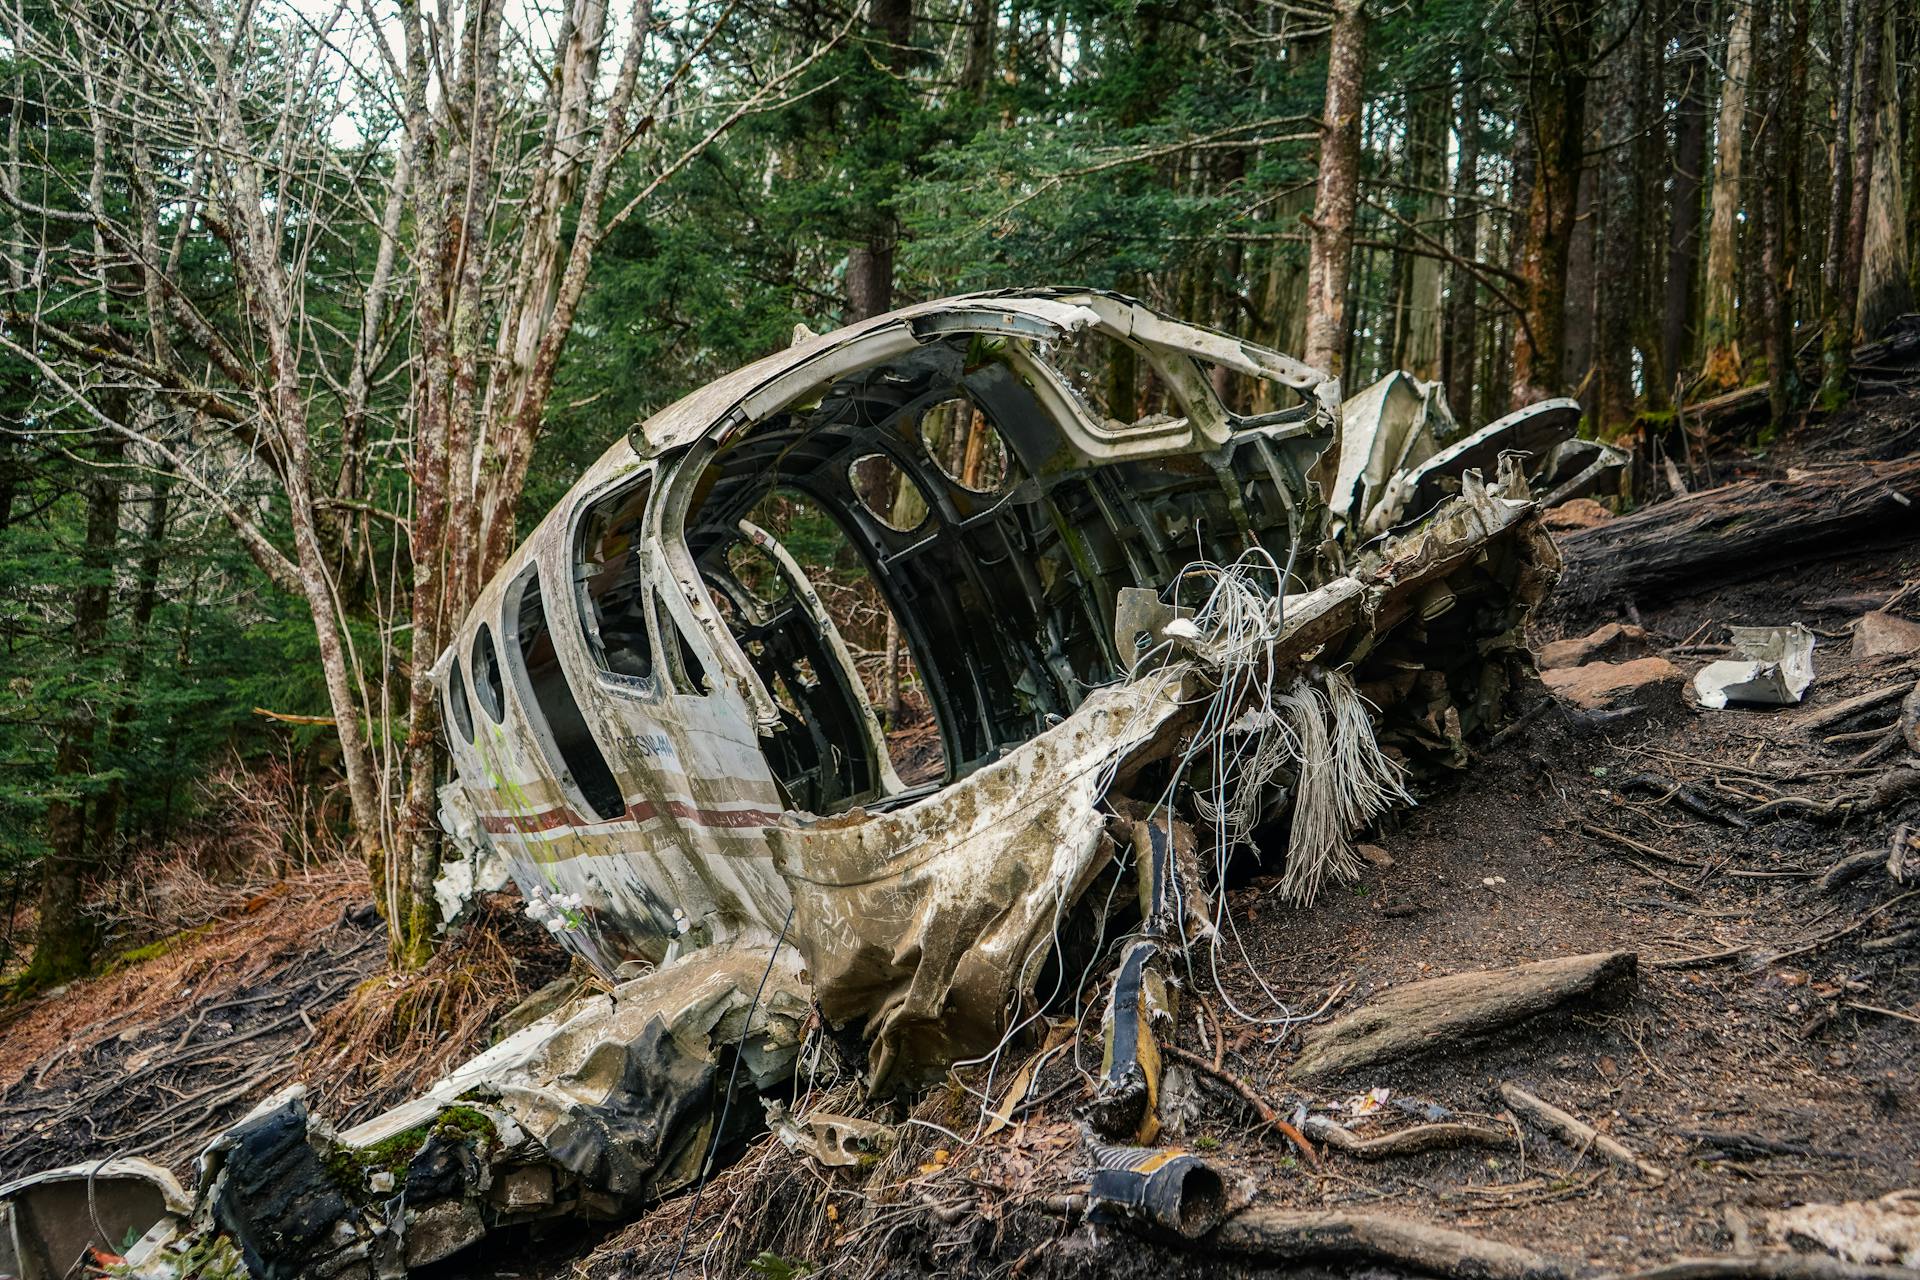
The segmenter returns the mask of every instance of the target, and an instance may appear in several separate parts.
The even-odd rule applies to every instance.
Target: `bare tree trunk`
[[[1765,334],[1770,381],[1769,400],[1771,419],[1777,425],[1785,422],[1798,392],[1793,343],[1794,308],[1793,267],[1797,257],[1794,235],[1799,157],[1798,112],[1789,108],[1804,94],[1806,41],[1809,27],[1806,0],[1796,0],[1789,13],[1778,7],[1769,14],[1767,46],[1761,59],[1765,66],[1764,123],[1756,144],[1762,157],[1762,270],[1766,285],[1767,309]]]
[[[1841,34],[1834,65],[1835,95],[1834,138],[1830,171],[1826,249],[1822,267],[1824,323],[1821,400],[1824,407],[1836,408],[1846,389],[1847,349],[1851,345],[1852,314],[1843,314],[1844,272],[1852,183],[1853,148],[1851,143],[1858,28],[1864,0],[1840,0]]]
[[[1643,174],[1636,171],[1634,149],[1621,143],[1636,136],[1635,98],[1638,79],[1633,73],[1633,45],[1625,44],[1616,52],[1608,79],[1600,133],[1612,146],[1604,154],[1595,185],[1595,204],[1600,226],[1595,229],[1596,285],[1596,332],[1594,378],[1588,404],[1602,431],[1630,422],[1635,412],[1633,349],[1633,319],[1641,299],[1636,269],[1641,260],[1638,209]]]
[[[1880,64],[1872,73],[1880,78],[1879,111],[1874,126],[1881,136],[1874,152],[1862,270],[1857,296],[1855,341],[1868,341],[1879,335],[1895,318],[1912,309],[1914,294],[1909,279],[1910,246],[1904,234],[1903,222],[1906,203],[1901,105],[1896,94],[1898,29],[1891,5],[1885,15]]]
[[[1709,386],[1724,388],[1738,385],[1743,377],[1738,350],[1740,271],[1737,240],[1742,199],[1742,168],[1748,86],[1753,67],[1754,6],[1746,0],[1735,0],[1716,134],[1716,157],[1711,202],[1706,289],[1703,377]]]
[[[1610,211],[1598,207],[1597,196],[1603,184],[1603,167],[1609,187],[1612,182],[1611,159],[1603,154],[1602,163],[1583,167],[1577,188],[1575,220],[1566,273],[1564,330],[1562,338],[1562,366],[1567,383],[1577,388],[1588,386],[1595,370],[1597,334],[1602,326],[1600,314],[1600,243]],[[1589,141],[1599,141],[1600,133],[1590,130]]]
[[[1666,274],[1661,341],[1663,370],[1670,383],[1677,381],[1690,362],[1696,318],[1708,117],[1707,0],[1682,0],[1678,34],[1685,55],[1678,68],[1681,79],[1675,123],[1674,178],[1666,260]]]
[[[1857,327],[1866,240],[1875,170],[1881,135],[1882,66],[1886,24],[1883,4],[1874,0],[1862,0],[1859,72],[1860,80],[1854,136],[1856,140],[1851,170],[1852,193],[1849,203],[1845,253],[1841,265],[1840,302],[1844,320],[1843,341],[1839,343],[1840,377],[1844,379]]]
[[[21,981],[29,989],[60,982],[84,972],[91,962],[99,934],[82,907],[97,868],[99,851],[90,838],[88,800],[95,759],[97,724],[93,691],[83,687],[103,653],[108,623],[121,500],[120,458],[124,447],[109,443],[87,478],[87,518],[71,629],[71,668],[67,677],[81,686],[60,701],[68,710],[61,724],[54,763],[55,794],[47,809],[47,853],[39,865],[40,883],[35,951]]]
[[[966,51],[960,78],[960,86],[963,92],[977,100],[984,97],[993,68],[994,52],[997,47],[999,6],[996,0],[971,0],[968,22]]]
[[[1512,379],[1515,400],[1525,405],[1559,393],[1563,382],[1561,360],[1565,275],[1575,216],[1578,181],[1583,162],[1584,125],[1593,19],[1584,0],[1531,0],[1522,6],[1523,22],[1530,32],[1523,98],[1534,130],[1534,170],[1517,270],[1522,280],[1520,327],[1515,339]]]
[[[1335,0],[1325,98],[1322,115],[1320,159],[1313,216],[1310,223],[1305,361],[1310,365],[1341,375],[1348,335],[1347,294],[1358,192],[1360,135],[1364,105],[1364,81],[1368,17],[1363,0]]]
[[[1442,360],[1442,261],[1428,251],[1412,254],[1406,266],[1407,281],[1398,364],[1419,379],[1430,380],[1440,377]],[[1428,235],[1439,236],[1447,212],[1446,167],[1449,103],[1445,92],[1431,89],[1416,96],[1408,126],[1408,141],[1415,182],[1423,189],[1415,220]]]
[[[1636,284],[1634,304],[1629,312],[1631,340],[1640,357],[1639,392],[1648,408],[1666,409],[1671,394],[1670,373],[1663,363],[1662,308],[1667,235],[1667,201],[1651,197],[1659,189],[1657,177],[1669,163],[1665,137],[1667,93],[1666,49],[1671,32],[1669,25],[1655,16],[1666,8],[1661,6],[1636,18],[1630,44],[1636,64],[1631,102],[1632,153],[1636,172],[1649,176],[1634,186],[1631,214],[1634,240],[1631,262]]]
[[[1480,118],[1481,92],[1477,65],[1464,66],[1457,127],[1459,140],[1453,188],[1451,247],[1457,261],[1452,267],[1446,318],[1447,336],[1444,377],[1448,390],[1449,405],[1455,419],[1464,426],[1472,421],[1473,395],[1477,372],[1477,340],[1480,324],[1477,304],[1478,280],[1462,264],[1476,260],[1480,251],[1477,201],[1482,133]]]
[[[897,229],[891,216],[877,210],[866,214],[871,226],[868,236],[850,250],[846,271],[846,319],[850,322],[881,314],[893,308],[894,252]],[[870,39],[879,43],[886,67],[895,77],[905,73],[913,30],[913,0],[871,0],[868,19]],[[864,128],[897,130],[902,123],[883,110],[878,117],[863,121]]]
[[[160,577],[165,557],[164,542],[170,514],[172,477],[163,472],[157,474],[147,494],[147,509],[142,528],[142,544],[135,571],[134,591],[121,667],[121,695],[111,717],[105,745],[105,758],[117,761],[124,756],[130,744],[134,717],[137,709],[134,697],[146,669],[148,631],[158,603]],[[104,860],[113,852],[125,806],[125,779],[117,776],[110,781],[95,806],[92,822],[95,857]]]

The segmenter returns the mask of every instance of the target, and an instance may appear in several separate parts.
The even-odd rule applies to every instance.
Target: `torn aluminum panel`
[[[226,1134],[207,1154],[198,1222],[238,1241],[255,1275],[394,1275],[452,1254],[496,1227],[553,1215],[618,1216],[687,1184],[708,1148],[761,1119],[750,1098],[791,1078],[806,1024],[860,1065],[873,1094],[913,1089],[999,1052],[1087,969],[1069,938],[1128,939],[1136,966],[1106,1016],[1110,1116],[1131,1142],[1153,1136],[1163,1020],[1231,931],[1218,888],[1233,857],[1269,858],[1291,903],[1354,870],[1353,831],[1408,795],[1406,777],[1457,764],[1535,681],[1522,624],[1558,571],[1521,468],[1500,453],[1530,417],[1460,453],[1429,509],[1360,547],[1335,545],[1322,486],[1338,478],[1339,383],[1285,356],[1096,290],[1042,290],[946,298],[797,342],[653,415],[594,465],[485,588],[436,665],[454,771],[441,810],[474,867],[498,858],[553,936],[612,990],[517,1032],[412,1103],[342,1134],[287,1096]],[[930,703],[940,758],[910,780],[876,714],[852,614],[827,597],[826,563],[890,616]],[[1386,466],[1423,455],[1433,389],[1394,380],[1374,417],[1403,414]],[[1407,487],[1378,468],[1355,492]]]
[[[1695,697],[1701,706],[1718,709],[1733,704],[1766,705],[1790,705],[1800,701],[1814,676],[1812,656],[1816,641],[1810,630],[1797,623],[1784,626],[1735,626],[1729,628],[1734,656],[1707,664],[1694,678]]]
[[[23,1280],[58,1280],[119,1258],[130,1240],[139,1240],[158,1227],[163,1234],[187,1215],[190,1201],[168,1170],[138,1158],[114,1158],[42,1172],[0,1186],[0,1276]]]
[[[712,948],[592,999],[569,1016],[542,1019],[459,1068],[424,1096],[337,1135],[309,1112],[298,1088],[273,1099],[216,1141],[202,1161],[201,1218],[235,1240],[255,1280],[327,1275],[366,1277],[397,1276],[455,1253],[500,1226],[560,1214],[602,1219],[619,1217],[693,1182],[712,1144],[753,1128],[754,1095],[791,1077],[809,1007],[794,954]],[[738,1132],[715,1136],[723,1111]]]
[[[1440,382],[1424,382],[1397,370],[1349,398],[1342,404],[1342,429],[1337,472],[1327,501],[1337,528],[1350,528],[1367,537],[1396,523],[1404,505],[1402,487],[1396,480],[1438,453],[1441,441],[1451,438],[1457,429]]]
[[[1616,495],[1631,453],[1603,442],[1575,438],[1582,412],[1577,401],[1568,398],[1548,399],[1514,412],[1449,443],[1456,430],[1439,383],[1422,383],[1401,372],[1388,376],[1347,401],[1343,407],[1340,467],[1329,501],[1335,524],[1361,540],[1431,513],[1443,498],[1458,493],[1468,470],[1491,476],[1504,455],[1519,454],[1531,490],[1548,509],[1574,497]]]

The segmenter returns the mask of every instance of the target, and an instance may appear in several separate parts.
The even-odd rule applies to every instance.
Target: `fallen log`
[[[1665,1181],[1665,1171],[1645,1160],[1621,1143],[1559,1108],[1547,1103],[1508,1081],[1499,1087],[1500,1095],[1511,1109],[1559,1136],[1577,1149],[1592,1149],[1617,1164],[1634,1169],[1653,1182]]]
[[[1289,1078],[1302,1081],[1333,1076],[1362,1067],[1446,1048],[1466,1037],[1501,1030],[1576,998],[1606,994],[1632,985],[1637,976],[1637,958],[1634,952],[1618,951],[1552,959],[1500,969],[1470,972],[1417,982],[1390,989],[1365,1007],[1305,1033],[1302,1050],[1288,1071]]]
[[[1902,699],[1913,686],[1902,681],[1847,698],[1821,711],[1794,722],[1794,726],[1810,735],[1838,725],[1853,717]]]
[[[1757,479],[1693,493],[1558,538],[1565,566],[1554,600],[1560,608],[1629,601],[1639,604],[1696,589],[1773,573],[1786,565],[1920,539],[1920,457],[1885,463],[1864,462],[1831,468],[1796,479]]]
[[[1423,1274],[1465,1280],[1573,1280],[1584,1268],[1517,1246],[1389,1214],[1362,1212],[1308,1211],[1262,1208],[1247,1210],[1227,1220],[1203,1243],[1214,1251],[1275,1261],[1335,1260],[1378,1263]]]

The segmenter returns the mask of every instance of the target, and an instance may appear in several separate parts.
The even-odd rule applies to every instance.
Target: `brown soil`
[[[308,872],[235,902],[220,919],[145,949],[150,957],[44,994],[0,1016],[0,1183],[17,1175],[109,1156],[141,1155],[183,1173],[209,1138],[270,1092],[292,1081],[295,1052],[312,1036],[309,1022],[384,961],[384,932],[367,899],[364,873],[351,864]]]

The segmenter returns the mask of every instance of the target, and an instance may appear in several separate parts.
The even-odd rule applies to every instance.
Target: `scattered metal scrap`
[[[1702,706],[1719,709],[1731,704],[1788,705],[1801,701],[1814,676],[1812,657],[1816,637],[1804,626],[1797,623],[1781,626],[1734,626],[1729,628],[1733,657],[1708,664],[1693,677],[1695,696]]]
[[[602,975],[610,992],[531,1024],[402,1108],[341,1134],[284,1095],[218,1140],[205,1158],[196,1228],[230,1235],[255,1276],[393,1276],[457,1251],[499,1226],[558,1214],[616,1218],[692,1182],[715,1150],[759,1123],[751,1096],[792,1077],[802,1053],[858,1063],[873,1094],[911,1088],[997,1054],[1092,962],[1063,939],[1124,936],[1093,1119],[1119,1142],[1153,1140],[1163,1038],[1186,987],[1238,946],[1219,886],[1230,858],[1270,838],[1293,902],[1357,868],[1349,835],[1392,803],[1407,803],[1409,775],[1462,764],[1466,741],[1497,726],[1535,675],[1519,629],[1558,571],[1516,445],[1544,448],[1549,484],[1588,483],[1606,470],[1553,463],[1574,422],[1565,403],[1536,406],[1446,447],[1443,402],[1432,387],[1397,378],[1365,394],[1343,431],[1338,381],[1284,356],[1100,292],[1056,290],[967,296],[910,308],[815,338],[718,380],[643,423],[592,467],[487,587],[437,666],[457,778],[441,793],[446,825],[473,864],[499,858],[554,937]],[[796,558],[754,518],[771,498],[813,504],[843,533],[893,611],[931,699],[945,759],[940,778],[904,783],[843,637]],[[1215,1214],[1193,1197],[1205,1167],[1160,1154],[1137,1199],[1179,1231]],[[829,1117],[775,1117],[784,1139],[855,1160],[882,1136],[835,1129]],[[1239,1010],[1240,1016],[1281,1025],[1312,1017],[1278,1001]],[[1103,397],[1084,360],[1107,346]],[[1337,512],[1321,494],[1353,462]],[[1236,414],[1218,388],[1253,388]],[[1005,465],[975,465],[990,444]]]

